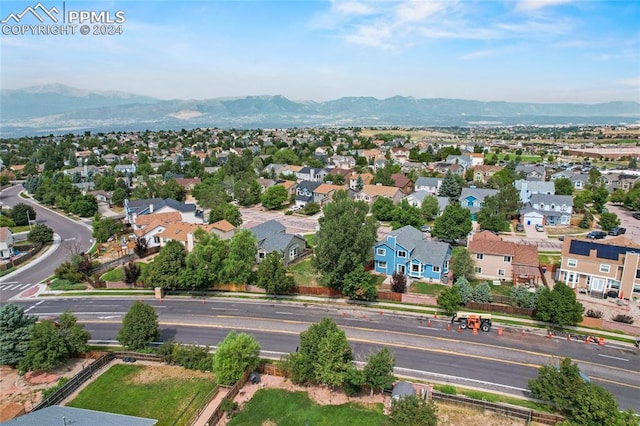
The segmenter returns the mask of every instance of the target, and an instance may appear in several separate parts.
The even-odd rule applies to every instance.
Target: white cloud
[[[455,2],[446,1],[423,1],[409,0],[398,5],[395,10],[395,20],[394,25],[398,25],[411,22],[420,22],[442,11],[455,5]]]
[[[360,2],[335,2],[333,8],[333,10],[338,13],[346,15],[369,15],[375,13],[375,9],[371,5]]]
[[[516,9],[523,11],[532,11],[541,9],[550,6],[555,6],[564,4],[572,2],[574,0],[522,0],[518,2]]]
[[[640,77],[633,77],[627,79],[619,80],[618,83],[622,85],[629,86],[633,86],[639,88],[640,88]]]
[[[498,55],[501,52],[497,50],[486,49],[488,50],[480,50],[466,54],[460,57],[460,59],[465,60],[471,60],[473,59]]]

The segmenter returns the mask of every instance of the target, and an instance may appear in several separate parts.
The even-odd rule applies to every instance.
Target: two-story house
[[[522,173],[526,180],[539,181],[546,181],[546,169],[544,166],[540,166],[520,163],[520,164],[516,165],[515,171],[517,174]]]
[[[461,194],[459,198],[461,207],[471,210],[471,219],[475,221],[477,212],[480,210],[484,203],[484,199],[488,196],[493,196],[497,195],[499,191],[494,189],[465,187],[466,188],[462,188]]]
[[[559,279],[564,282],[572,288],[583,289],[594,295],[602,296],[610,290],[617,290],[621,298],[630,299],[640,296],[640,244],[639,244],[621,236],[605,240],[594,241],[570,238],[565,238],[562,249],[562,256]]]
[[[445,208],[449,205],[450,201],[448,197],[442,197],[435,195],[423,190],[417,191],[404,197],[403,199],[406,199],[410,205],[420,208],[425,198],[429,196],[435,196],[438,202],[439,211],[438,215],[442,214]]]
[[[449,244],[441,242],[426,240],[422,232],[411,226],[406,226],[390,233],[385,240],[374,244],[374,268],[376,273],[391,275],[395,272],[401,273],[415,279],[425,279],[446,284],[452,250]]]
[[[541,276],[539,265],[537,246],[520,244],[513,242],[503,241],[501,237],[489,231],[483,231],[473,235],[472,239],[468,243],[468,250],[475,263],[474,273],[477,278],[494,280],[509,281],[515,284],[520,283],[539,284]]]
[[[323,183],[316,188],[313,192],[313,201],[321,206],[323,206],[332,199],[334,193],[339,190],[343,190],[346,188],[338,185],[334,185]]]
[[[462,167],[462,174],[463,172],[473,167],[473,159],[470,155],[466,155],[448,155],[446,159],[446,163],[451,164],[456,164]]]
[[[380,185],[364,185],[362,191],[356,193],[354,199],[357,201],[364,201],[368,204],[373,204],[378,197],[385,197],[390,199],[396,204],[400,202],[404,195],[400,189],[395,187]]]
[[[232,239],[236,228],[226,220],[222,220],[211,224],[199,224],[180,222],[175,222],[166,224],[163,230],[155,235],[154,239],[158,239],[162,248],[170,241],[177,241],[181,243],[190,254],[197,242],[194,235],[199,228],[208,233],[212,233],[216,235],[221,239]]]
[[[9,259],[14,254],[13,250],[14,240],[13,234],[9,227],[0,227],[0,258],[5,259]]]
[[[554,181],[560,178],[568,178],[572,183],[575,190],[581,190],[585,189],[588,183],[589,179],[588,174],[577,173],[571,170],[562,170],[562,171],[555,173],[550,176],[550,180]]]
[[[409,160],[410,150],[409,148],[399,147],[394,147],[390,149],[390,155],[392,160],[397,163],[402,164],[407,161]]]
[[[573,203],[573,197],[569,195],[561,195],[531,194],[529,205],[520,210],[521,218],[521,223],[529,225],[569,225],[572,213]]]
[[[473,167],[473,181],[485,184],[487,184],[493,175],[503,169],[503,167],[494,165],[481,165]]]
[[[283,255],[283,263],[287,265],[295,261],[303,254],[306,247],[306,240],[300,235],[286,233],[286,228],[280,223],[275,220],[270,220],[248,229],[253,233],[256,238],[258,246],[258,251],[256,257],[256,262],[259,263],[263,260],[267,253],[274,251],[280,251]]]
[[[418,177],[415,184],[415,191],[419,191],[423,190],[428,192],[433,195],[437,195],[439,191],[442,184],[443,178],[427,177]]]
[[[125,198],[125,221],[130,224],[135,223],[138,216],[155,213],[172,212],[176,212],[180,213],[182,222],[193,223],[205,223],[203,211],[196,208],[196,204],[188,204],[180,202],[170,198],[163,199],[159,198],[147,199],[130,201]]]
[[[353,156],[334,155],[328,159],[333,165],[337,169],[347,170],[356,167],[356,161]]]
[[[547,182],[543,181],[530,181],[522,179],[515,181],[514,184],[515,188],[519,191],[520,196],[520,200],[523,205],[529,203],[532,195],[537,194],[555,195],[555,186],[554,182],[550,181]]]
[[[366,185],[371,184],[374,177],[374,175],[370,173],[364,173],[352,172],[348,178],[347,181],[348,188],[355,191],[358,188],[359,180],[362,185]]]
[[[390,175],[394,182],[394,186],[398,188],[405,194],[409,194],[415,191],[415,187],[414,182],[409,178],[402,174],[398,173],[393,173],[395,174]]]
[[[295,205],[302,209],[309,202],[313,202],[314,198],[313,193],[317,187],[318,187],[322,184],[320,182],[306,181],[301,181],[297,183],[296,192]]]

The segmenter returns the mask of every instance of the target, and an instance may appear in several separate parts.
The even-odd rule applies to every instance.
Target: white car
[[[536,224],[535,227],[536,231],[540,232],[544,232],[544,226],[540,224]]]

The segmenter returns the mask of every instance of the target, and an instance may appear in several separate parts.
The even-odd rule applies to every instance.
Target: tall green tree
[[[348,372],[352,366],[351,364],[353,357],[351,349],[347,342],[346,336],[343,330],[338,329],[329,333],[319,342],[317,350],[317,358],[314,362],[315,381],[334,387],[340,386],[345,382]]]
[[[325,284],[333,288],[342,289],[343,280],[345,276],[359,265],[363,265],[372,258],[372,247],[376,240],[378,224],[375,218],[368,216],[368,206],[363,202],[354,201],[349,199],[345,191],[336,191],[333,202],[327,204],[324,208],[324,216],[319,220],[320,226],[317,236],[317,244],[315,250],[314,263],[317,269],[322,273]]]
[[[138,350],[142,349],[160,337],[158,322],[158,317],[153,306],[137,301],[136,301],[124,316],[121,329],[117,333],[117,340],[126,348],[132,350]]]
[[[461,192],[462,188],[462,184],[450,170],[448,170],[444,177],[437,196],[447,197],[453,202],[451,203],[457,202]]]
[[[226,220],[236,227],[242,224],[242,219],[240,210],[234,205],[230,203],[226,202],[222,202],[212,207],[211,207],[209,215],[209,223],[213,223],[217,222],[221,220]]]
[[[455,288],[459,291],[460,295],[460,301],[463,305],[473,300],[473,289],[468,280],[464,276],[460,276],[462,277],[457,278],[453,286]]]
[[[423,199],[420,210],[422,215],[423,219],[427,221],[431,221],[437,217],[439,213],[439,205],[437,197],[432,195],[429,195]]]
[[[390,221],[393,219],[395,208],[394,202],[390,198],[384,197],[378,197],[374,202],[371,207],[371,212],[376,219],[380,221]]]
[[[501,206],[499,203],[497,196],[487,196],[484,200],[483,205],[477,213],[476,217],[481,229],[498,232],[507,231],[509,228],[509,224],[505,217],[504,213],[501,210]]]
[[[538,371],[538,378],[529,381],[528,385],[533,397],[545,401],[551,402],[567,414],[573,405],[575,396],[584,383],[577,364],[573,363],[570,358],[563,358],[560,362],[558,366],[551,364],[540,367]]]
[[[437,297],[437,303],[440,308],[444,309],[447,314],[450,315],[457,311],[459,309],[461,302],[461,298],[460,291],[455,287],[446,287]]]
[[[49,243],[53,241],[53,230],[46,225],[38,223],[34,225],[28,235],[27,240],[34,242],[39,242],[43,244]]]
[[[106,242],[108,238],[122,232],[123,230],[123,226],[121,221],[111,218],[106,218],[102,217],[98,212],[94,216],[92,224],[93,228],[92,236],[96,239],[97,242]]]
[[[26,314],[23,307],[8,303],[0,308],[0,365],[5,365],[16,366],[24,356],[27,350],[29,343],[31,330],[36,322],[37,317]]]
[[[555,194],[558,195],[573,195],[573,184],[569,178],[563,177],[555,180],[554,182]]]
[[[345,275],[343,282],[343,293],[350,298],[356,300],[367,300],[371,301],[377,299],[377,290],[373,281],[373,277],[369,273],[365,271],[363,265],[358,265],[354,270]]]
[[[229,247],[227,242],[218,238],[215,234],[199,229],[193,234],[197,242],[193,249],[187,256],[185,262],[185,267],[181,274],[180,281],[184,289],[202,290],[206,290],[222,280],[222,272],[225,260],[228,256]]]
[[[280,208],[287,201],[288,193],[285,187],[281,185],[274,185],[266,189],[264,193],[261,198],[262,205],[267,209],[272,210]]]
[[[240,379],[245,371],[255,369],[259,362],[260,346],[255,337],[245,333],[238,333],[232,330],[217,347],[214,359],[213,369],[219,383],[225,385],[232,385]]]
[[[374,390],[378,390],[382,393],[384,389],[386,389],[392,386],[395,379],[393,372],[395,365],[395,358],[392,352],[387,348],[383,348],[383,349],[369,356],[363,370],[364,383],[370,387],[371,391],[371,396],[373,396]]]
[[[158,254],[149,265],[146,271],[145,280],[146,284],[153,287],[161,287],[167,289],[175,289],[180,287],[179,279],[186,265],[186,258],[187,254],[184,247],[179,241],[171,240],[165,246],[161,248]]]
[[[593,206],[597,213],[601,212],[605,205],[608,199],[609,194],[606,188],[602,186],[599,186],[592,190],[592,198]]]
[[[223,262],[223,266],[220,278],[225,282],[230,282],[244,284],[249,283],[252,274],[252,270],[257,254],[257,242],[255,237],[252,232],[246,229],[242,229],[236,233],[230,242],[228,256]]]
[[[506,219],[510,219],[514,216],[517,215],[521,205],[519,193],[516,188],[512,185],[508,185],[501,188],[495,196],[498,202],[499,210],[505,217]]]
[[[538,297],[536,309],[536,317],[540,320],[553,323],[560,326],[575,325],[583,320],[583,316],[584,306],[576,300],[575,292],[563,282],[557,282],[552,291],[545,287],[541,292]]]
[[[22,203],[18,203],[11,209],[10,216],[14,222],[16,226],[24,226],[34,222],[36,218],[36,213],[33,207],[29,205]]]
[[[294,277],[287,275],[287,271],[283,263],[283,256],[281,252],[277,251],[272,251],[267,254],[258,266],[257,277],[257,285],[266,290],[267,294],[286,294],[291,292],[295,287]]]
[[[469,280],[473,279],[474,274],[474,270],[475,264],[467,248],[462,247],[456,249],[453,254],[451,261],[451,268],[450,268],[453,273],[455,278],[463,277]]]
[[[431,235],[440,239],[465,239],[472,229],[472,224],[470,212],[469,210],[462,207],[457,203],[447,205],[442,215],[435,220],[434,226],[431,232]]]
[[[420,209],[411,205],[405,198],[394,208],[392,216],[392,228],[397,229],[409,225],[418,228],[423,222],[421,215]]]
[[[620,220],[615,213],[606,212],[601,214],[599,222],[600,225],[604,231],[608,231],[612,228],[616,227],[620,225]]]

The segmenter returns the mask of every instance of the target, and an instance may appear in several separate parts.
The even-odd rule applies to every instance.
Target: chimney
[[[193,250],[194,246],[194,241],[193,234],[192,232],[188,232],[187,235],[187,252],[189,252],[189,253]]]
[[[150,203],[149,208],[149,212],[151,215],[154,211],[154,207],[153,203]]]

